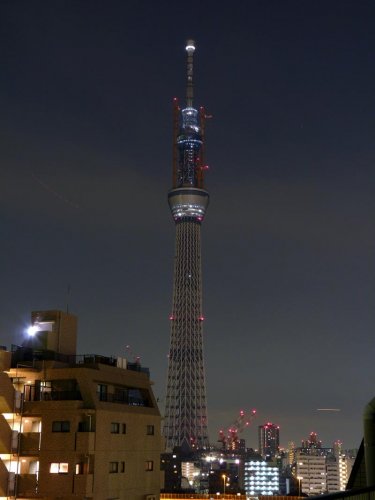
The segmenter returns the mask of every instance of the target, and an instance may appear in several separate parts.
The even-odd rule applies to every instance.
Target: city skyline
[[[197,105],[204,104],[212,117],[206,125],[210,172],[207,187],[213,197],[203,235],[205,344],[208,416],[211,443],[216,440],[220,429],[234,420],[240,410],[257,409],[258,417],[242,435],[250,446],[256,447],[258,425],[269,420],[280,424],[280,446],[299,441],[315,430],[327,447],[340,438],[344,448],[358,447],[362,436],[362,411],[373,395],[374,253],[374,69],[375,36],[373,29],[375,6],[371,1],[298,2],[254,1],[222,7],[213,2],[189,4],[197,18],[187,19],[181,5],[122,2],[114,0],[109,7],[102,2],[29,5],[24,1],[3,2],[0,8],[2,47],[0,181],[0,212],[2,228],[0,324],[1,344],[21,343],[32,310],[67,309],[78,316],[79,351],[141,358],[141,363],[150,367],[154,390],[163,411],[167,366],[174,232],[164,191],[170,185],[172,129],[172,100],[184,85],[185,72],[180,60],[186,38],[194,38],[199,52]],[[324,408],[341,409],[335,412],[317,411]]]

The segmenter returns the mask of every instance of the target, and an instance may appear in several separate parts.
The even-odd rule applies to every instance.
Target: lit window
[[[50,473],[61,474],[67,474],[68,472],[68,463],[51,463],[50,466]]]
[[[75,464],[75,473],[76,475],[83,474],[84,467],[84,463],[82,462]]]
[[[147,425],[147,435],[154,435],[154,425]]]
[[[153,471],[153,461],[146,461],[145,464],[145,470],[148,471]]]
[[[52,432],[70,432],[70,421],[53,421],[52,424]]]

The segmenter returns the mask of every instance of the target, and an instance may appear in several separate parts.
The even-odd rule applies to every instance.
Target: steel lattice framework
[[[166,440],[166,450],[172,450],[175,446],[187,449],[202,449],[208,447],[207,411],[203,346],[202,280],[201,265],[201,226],[209,201],[209,196],[203,185],[203,173],[206,168],[203,163],[204,125],[205,114],[202,108],[199,113],[192,105],[193,95],[193,64],[194,42],[189,40],[187,44],[187,106],[181,110],[175,100],[175,126],[173,186],[168,195],[169,203],[176,226],[176,237],[172,312],[170,317],[171,323],[171,333],[165,415],[163,433]]]

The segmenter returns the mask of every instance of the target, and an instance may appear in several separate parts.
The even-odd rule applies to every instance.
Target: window
[[[127,430],[126,425],[126,423],[123,423],[122,426],[122,434],[126,434]]]
[[[49,472],[51,473],[60,474],[67,474],[68,472],[68,463],[51,463],[50,466]]]
[[[120,430],[120,424],[116,422],[112,422],[111,425],[111,433],[119,434]]]
[[[53,421],[52,426],[52,432],[70,432],[70,421]]]
[[[153,461],[146,461],[145,464],[145,470],[148,471],[153,471]]]
[[[154,425],[147,425],[147,427],[146,434],[149,435],[154,435]]]
[[[120,472],[123,473],[125,472],[125,462],[120,462]]]
[[[75,474],[78,475],[83,474],[84,468],[84,463],[82,462],[78,463],[76,463],[75,468]]]
[[[100,401],[107,401],[107,385],[103,384],[98,384],[97,386],[97,390],[98,396]]]
[[[109,473],[118,473],[118,462],[109,462]]]

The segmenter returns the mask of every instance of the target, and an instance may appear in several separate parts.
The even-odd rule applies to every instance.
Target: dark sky
[[[206,367],[211,441],[215,442],[218,430],[235,419],[240,409],[257,408],[259,417],[244,435],[248,445],[256,447],[256,426],[270,420],[280,425],[281,443],[298,442],[315,430],[327,445],[340,438],[346,447],[358,447],[362,434],[361,417],[364,405],[374,396],[374,263],[375,3],[371,0],[255,0],[228,2],[220,8],[218,1],[184,2],[112,0],[0,1],[0,221],[1,225],[0,270],[1,281],[0,314],[0,344],[21,343],[31,310],[66,308],[68,284],[70,288],[69,309],[79,316],[79,352],[124,355],[126,344],[151,369],[155,392],[163,406],[168,352],[175,228],[167,204],[167,191],[171,187],[172,97],[185,97],[185,39],[194,38],[197,44],[195,59],[196,106],[203,104],[213,116],[207,126],[207,161],[211,167],[206,181],[212,200],[202,231]],[[316,408],[341,408],[339,413],[316,412]]]

